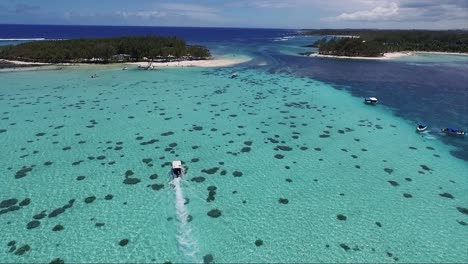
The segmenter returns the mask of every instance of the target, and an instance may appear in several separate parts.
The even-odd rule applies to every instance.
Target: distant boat
[[[183,171],[182,162],[177,160],[172,162],[172,175],[174,178],[178,178],[183,176]]]
[[[449,128],[445,128],[441,129],[441,131],[447,134],[452,135],[465,135],[466,133],[466,132],[460,129],[454,128],[453,128],[447,127]]]
[[[122,70],[127,70],[127,67],[123,67]]]
[[[233,79],[237,77],[238,77],[238,73],[233,73],[230,78]]]
[[[417,130],[417,132],[422,132],[426,130],[427,130],[428,126],[427,125],[423,123],[419,123],[416,128]]]
[[[364,103],[366,104],[370,104],[374,105],[378,103],[378,99],[375,97],[367,97],[364,99]]]

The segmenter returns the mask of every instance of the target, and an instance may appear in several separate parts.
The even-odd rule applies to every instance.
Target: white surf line
[[[182,251],[186,256],[191,258],[192,262],[198,262],[196,258],[199,250],[198,246],[197,241],[193,239],[191,232],[192,231],[189,225],[188,220],[189,213],[185,205],[185,199],[183,195],[182,189],[180,185],[181,178],[175,178],[171,181],[174,186],[175,196],[176,215],[179,223],[177,238],[178,244]]]

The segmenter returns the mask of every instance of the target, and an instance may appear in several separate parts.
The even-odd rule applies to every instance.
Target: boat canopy
[[[172,164],[172,168],[175,169],[182,169],[182,162],[180,161],[173,161]]]
[[[379,100],[375,97],[366,97],[365,100],[368,101],[376,101]]]
[[[448,127],[447,130],[451,132],[461,132],[461,130],[456,128]]]

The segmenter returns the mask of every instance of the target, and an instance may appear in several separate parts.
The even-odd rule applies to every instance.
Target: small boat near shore
[[[449,135],[453,135],[458,136],[467,134],[466,133],[466,132],[462,130],[461,129],[448,127],[449,128],[445,128],[441,129],[441,131]]]
[[[378,99],[375,97],[368,97],[364,98],[364,103],[367,104],[376,105],[378,103]]]
[[[428,127],[427,125],[423,123],[419,123],[416,128],[417,132],[421,132],[426,131]]]
[[[182,162],[179,160],[175,160],[177,161],[172,161],[172,169],[171,171],[173,178],[178,178],[183,176],[184,170],[183,172]]]
[[[237,78],[238,77],[238,73],[233,73],[230,78],[231,79]]]

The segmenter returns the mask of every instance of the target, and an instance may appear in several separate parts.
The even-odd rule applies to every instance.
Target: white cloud
[[[118,11],[114,13],[117,15],[126,18],[132,17],[143,18],[154,18],[163,17],[167,16],[167,13],[163,12],[155,11],[133,11],[129,12],[125,11]]]
[[[343,13],[335,17],[330,17],[322,20],[329,21],[366,21],[385,20],[389,19],[394,18],[399,15],[399,8],[398,4],[394,2],[384,6],[378,6],[372,9],[373,10],[358,11],[350,13]]]
[[[161,3],[150,6],[147,10],[127,11],[116,11],[115,14],[122,17],[127,18],[131,18],[151,20],[162,18],[172,19],[175,18],[181,19],[185,18],[191,20],[203,21],[208,22],[220,22],[224,19],[220,14],[221,10],[216,8],[202,5],[181,3]]]

